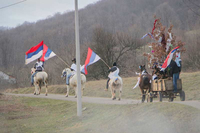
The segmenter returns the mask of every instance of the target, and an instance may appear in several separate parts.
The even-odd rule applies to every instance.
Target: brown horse
[[[141,64],[139,67],[141,72],[139,85],[142,95],[142,102],[146,101],[145,100],[145,97],[146,93],[149,93],[151,89],[151,82],[152,76],[149,74],[148,73],[146,70],[145,65],[142,66]]]

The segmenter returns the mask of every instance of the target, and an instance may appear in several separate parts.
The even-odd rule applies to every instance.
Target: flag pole
[[[101,59],[105,65],[109,68],[111,67],[101,58]]]
[[[70,64],[69,66],[62,58],[57,55],[56,55],[58,58],[70,68]]]

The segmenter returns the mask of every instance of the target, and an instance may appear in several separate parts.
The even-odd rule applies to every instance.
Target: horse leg
[[[39,95],[39,84],[37,82],[35,85],[35,89],[36,95]]]
[[[113,99],[113,90],[111,86],[110,88],[112,97],[111,95],[111,99]]]
[[[34,93],[35,96],[37,93],[37,85],[34,83],[35,88]]]
[[[35,88],[34,91],[34,95],[36,95],[36,84],[34,83]]]
[[[48,94],[47,83],[47,81],[43,82],[45,83],[46,91],[45,96],[49,95]]]
[[[77,94],[78,88],[76,85],[75,90],[75,98],[77,98]]]
[[[70,89],[69,85],[67,85],[67,92],[65,96],[66,97],[68,97],[69,93],[69,89]]]
[[[140,88],[142,96],[144,94],[144,90]]]
[[[40,96],[41,88],[41,83],[39,83],[39,94]]]
[[[82,95],[83,97],[83,93],[85,86],[85,84],[81,85],[82,87]]]
[[[117,100],[121,100],[122,89],[120,87],[119,92],[119,99]]]
[[[115,94],[116,96],[116,90],[112,91],[114,92],[113,95],[113,100],[117,99],[116,98]]]
[[[142,104],[145,100],[145,94],[144,90],[140,88],[142,94],[141,98],[142,96]]]

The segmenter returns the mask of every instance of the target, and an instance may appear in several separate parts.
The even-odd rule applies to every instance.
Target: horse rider
[[[68,74],[66,80],[66,84],[69,85],[69,81],[70,77],[74,75],[76,72],[77,67],[76,64],[76,58],[75,58],[73,59],[72,60],[72,64],[70,68],[72,72],[71,74]]]
[[[110,80],[111,79],[115,77],[118,77],[119,75],[119,67],[118,69],[117,65],[115,61],[113,64],[113,66],[111,69],[110,66],[108,71],[109,73],[108,78],[106,86],[106,90],[105,88],[106,92],[108,89],[108,84]]]
[[[36,72],[32,74],[31,77],[31,86],[33,86],[34,81],[34,77],[37,73],[38,72],[45,70],[44,69],[44,64],[40,59],[39,57],[36,63],[35,63],[34,67],[36,70],[34,71]]]

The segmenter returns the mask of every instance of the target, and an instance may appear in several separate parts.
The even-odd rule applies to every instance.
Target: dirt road
[[[141,100],[124,99],[120,100],[121,101],[115,100],[111,100],[111,98],[107,98],[93,97],[84,97],[86,96],[82,97],[82,102],[90,103],[107,104],[140,104],[141,102]],[[74,101],[74,102],[78,100],[73,96],[65,97],[64,95],[52,94],[48,94],[48,96],[46,96],[43,94],[39,95],[27,94],[18,94],[8,93],[4,93],[5,95],[22,96],[26,97],[41,98],[53,99],[60,100]],[[171,103],[175,103],[182,104],[194,107],[200,109],[200,101],[175,101]],[[155,101],[153,102],[157,102],[159,101]]]

